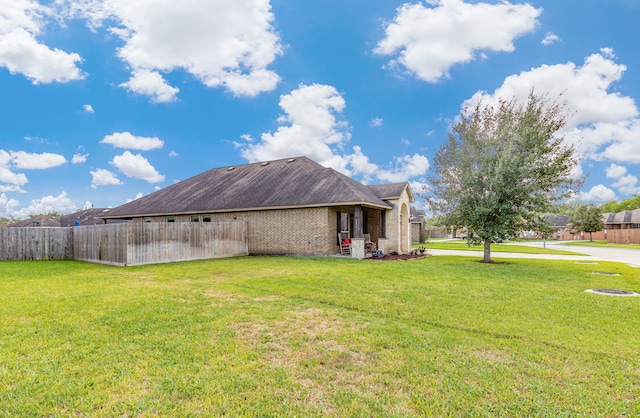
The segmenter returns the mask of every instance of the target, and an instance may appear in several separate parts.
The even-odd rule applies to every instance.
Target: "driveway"
[[[492,252],[491,256],[496,259],[505,258],[523,258],[557,260],[590,261],[609,261],[625,263],[633,267],[640,268],[640,250],[619,248],[594,247],[565,245],[567,243],[560,241],[547,241],[547,248],[570,251],[589,255],[583,256],[544,254],[526,254],[502,252]],[[428,249],[428,253],[435,256],[442,255],[448,255],[467,256],[481,258],[483,257],[483,251],[467,251],[445,250]],[[523,245],[541,247],[545,244],[541,242],[532,242],[530,243],[517,243],[517,245]],[[509,244],[501,244],[503,249]]]

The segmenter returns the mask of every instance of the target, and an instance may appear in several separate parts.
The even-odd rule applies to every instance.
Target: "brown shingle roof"
[[[112,209],[104,208],[91,208],[68,214],[60,216],[60,226],[65,227],[74,226],[75,220],[78,219],[80,226],[103,224],[104,220],[98,217],[104,216]]]
[[[60,227],[60,217],[58,216],[44,215],[18,221],[5,225],[3,227]]]
[[[560,228],[564,228],[569,226],[570,222],[570,216],[568,215],[557,214],[553,214],[548,216],[547,217],[547,222],[551,225]]]
[[[408,186],[408,183],[404,182],[405,183],[396,183],[375,185],[369,186],[379,198],[384,200],[388,199],[392,199],[400,197],[401,195]],[[413,195],[409,187],[409,198],[412,203],[414,200]]]
[[[379,197],[374,190],[330,168],[325,167],[305,157],[293,158],[213,169],[130,202],[109,211],[104,218],[117,218],[173,214],[181,214],[211,212],[221,212],[276,208],[323,206],[334,206],[348,204],[360,204],[366,206],[387,209],[391,207]]]
[[[606,221],[607,224],[615,224],[640,223],[640,209],[636,209],[634,210],[629,210],[616,213],[609,216]]]

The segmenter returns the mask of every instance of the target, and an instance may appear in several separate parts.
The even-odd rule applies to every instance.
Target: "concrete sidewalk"
[[[594,261],[609,261],[625,263],[632,267],[640,268],[640,250],[616,248],[572,246],[567,245],[562,242],[555,241],[546,243],[547,248],[569,251],[580,253],[589,254],[584,256],[572,255],[538,254],[528,254],[501,252],[491,252],[492,259],[518,258],[558,260],[583,261],[587,262]],[[436,256],[449,255],[475,257],[481,259],[483,258],[483,251],[447,250],[427,249],[428,254]],[[533,246],[542,248],[544,244],[536,242],[537,243],[518,243],[513,245],[522,245]],[[501,249],[508,245],[510,244],[501,244]]]

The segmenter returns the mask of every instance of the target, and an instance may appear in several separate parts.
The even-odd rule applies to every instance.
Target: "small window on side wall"
[[[175,217],[173,216],[167,216],[166,219],[167,222],[170,223],[174,223],[175,221]]]
[[[191,222],[200,222],[200,216],[198,215],[191,215]]]
[[[203,215],[202,222],[211,222],[212,220],[212,216],[210,215]]]

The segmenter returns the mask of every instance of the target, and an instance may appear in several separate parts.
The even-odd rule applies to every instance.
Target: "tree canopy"
[[[604,223],[602,217],[601,209],[597,206],[593,204],[589,204],[587,205],[579,205],[572,216],[570,222],[573,229],[579,232],[588,232],[590,235],[590,241],[593,241],[591,233],[599,231],[604,229]]]
[[[640,208],[640,195],[639,195],[632,198],[623,200],[619,203],[615,201],[606,203],[600,206],[603,213],[614,213],[621,212],[627,210],[632,210]]]
[[[558,133],[567,121],[564,105],[549,102],[545,96],[536,95],[532,90],[525,104],[520,103],[514,98],[507,100],[501,98],[495,106],[478,103],[473,107],[463,110],[447,141],[438,151],[434,159],[433,170],[435,174],[429,178],[432,187],[427,197],[432,210],[436,215],[442,215],[448,225],[466,227],[476,242],[484,244],[484,262],[490,262],[490,248],[492,240],[513,236],[538,224],[542,214],[549,213],[556,202],[573,194],[582,181],[572,176],[572,171],[577,163],[574,147],[565,143]]]

